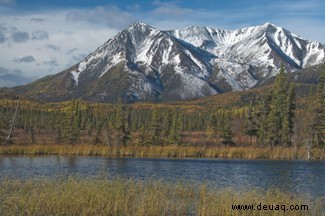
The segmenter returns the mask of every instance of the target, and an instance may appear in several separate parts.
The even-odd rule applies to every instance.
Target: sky
[[[137,0],[133,1],[121,0],[27,0],[0,0],[0,86],[10,86],[19,85],[47,75],[57,73],[77,63],[123,29],[136,22],[143,22],[162,30],[181,29],[190,26],[203,26],[230,30],[244,27],[261,25],[267,21],[286,29],[308,40],[325,43],[325,0],[230,0],[173,0],[169,1],[157,0]]]

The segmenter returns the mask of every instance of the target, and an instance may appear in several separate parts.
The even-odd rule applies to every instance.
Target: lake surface
[[[310,196],[317,197],[325,196],[325,161],[281,161],[259,160],[240,160],[218,159],[159,159],[125,158],[89,157],[74,157],[58,156],[36,157],[25,157],[20,156],[14,157],[0,156],[0,179],[5,178],[17,178],[26,179],[74,175],[80,177],[91,177],[106,176],[110,177],[119,176],[141,180],[152,179],[161,179],[174,182],[200,183],[204,182],[219,187],[232,187],[240,189],[254,188],[256,187],[264,189],[272,187],[278,188],[282,190],[302,194],[309,194]]]

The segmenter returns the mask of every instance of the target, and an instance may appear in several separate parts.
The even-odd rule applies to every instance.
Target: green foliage
[[[277,75],[272,93],[270,105],[270,111],[268,115],[268,119],[267,126],[268,130],[267,135],[268,141],[273,147],[276,145],[291,145],[291,138],[293,134],[293,125],[294,111],[296,107],[295,102],[295,88],[293,84],[289,86],[286,75],[285,70],[282,64],[279,74]]]
[[[292,143],[292,137],[294,133],[294,121],[296,105],[295,85],[292,83],[289,85],[285,71],[284,66],[282,65],[274,83],[272,91],[268,91],[265,95],[259,98],[259,102],[256,106],[252,101],[248,109],[247,115],[244,126],[244,133],[249,136],[252,144],[252,136],[256,136],[258,144],[261,146],[269,145],[273,147],[278,145],[285,146],[290,146]]]
[[[259,105],[258,103],[257,110],[255,116],[255,117],[257,124],[258,131],[257,132],[257,139],[258,143],[260,146],[264,146],[267,145],[268,129],[268,117],[270,113],[271,108],[270,105],[272,97],[269,91],[260,99]]]
[[[170,128],[169,137],[168,135],[169,141],[170,143],[177,144],[179,143],[181,137],[180,136],[181,130],[182,132],[182,116],[179,114],[174,114],[172,118],[172,123]]]
[[[310,123],[310,133],[313,145],[324,147],[325,145],[325,63],[322,64],[321,70],[319,79],[316,91],[316,96],[311,99],[309,108],[310,120],[309,125]]]
[[[23,100],[18,113],[15,126],[18,136],[13,138],[14,143],[27,144],[38,143],[46,139],[52,140],[48,143],[73,144],[83,143],[94,144],[106,144],[112,146],[154,145],[182,144],[191,145],[218,145],[222,143],[226,145],[239,144],[248,144],[245,135],[250,137],[250,144],[256,144],[260,146],[289,146],[306,140],[307,132],[297,139],[295,135],[310,128],[310,138],[316,146],[324,146],[324,69],[320,74],[319,83],[314,95],[308,102],[295,94],[295,89],[300,88],[298,84],[296,88],[287,81],[283,66],[273,86],[241,92],[228,93],[194,100],[179,102],[154,104],[150,103],[137,103],[129,105],[120,104],[104,104],[75,100],[57,103],[40,103],[36,101]],[[5,132],[9,130],[10,123],[15,111],[17,100],[0,99],[0,131]],[[297,129],[297,120],[302,121],[298,124],[305,126]],[[108,75],[118,79],[117,73]],[[0,139],[4,139],[5,135],[0,135]],[[304,119],[310,120],[310,124]],[[307,103],[309,108],[307,113]]]
[[[152,112],[151,116],[151,120],[149,125],[148,132],[147,134],[145,143],[151,145],[149,144],[156,145],[161,144],[161,131],[162,133],[161,117],[159,111],[159,109],[155,108]]]
[[[232,145],[234,144],[232,139],[233,137],[232,124],[233,120],[231,114],[228,112],[223,112],[220,121],[220,136],[222,139],[222,143],[226,145]]]
[[[284,119],[283,134],[284,132],[283,137],[284,143],[288,145],[289,146],[291,146],[292,142],[292,138],[294,131],[294,122],[293,120],[295,116],[296,104],[295,86],[292,82],[289,86],[289,87],[286,98],[285,117]]]
[[[129,121],[129,111],[126,107],[122,105],[121,101],[120,100],[116,106],[115,124],[115,128],[117,133],[118,144],[122,144],[123,146],[127,146],[129,140],[130,140]]]
[[[258,124],[255,117],[253,116],[255,115],[254,110],[254,102],[251,102],[251,103],[248,108],[247,115],[247,116],[244,123],[244,134],[249,136],[250,138],[250,145],[252,145],[252,137],[258,135]]]
[[[210,139],[218,135],[219,127],[219,123],[218,114],[219,113],[215,112],[211,115],[209,122],[209,123],[206,130],[206,134],[209,139]]]
[[[279,74],[276,77],[275,83],[274,84],[274,88],[272,93],[271,108],[268,118],[268,121],[270,130],[268,134],[269,141],[272,146],[279,145],[283,143],[284,142],[285,130],[284,126],[285,127],[284,123],[285,121],[286,99],[287,95],[286,93],[288,85],[284,67],[282,64]]]
[[[67,111],[66,115],[63,119],[62,121],[63,123],[62,127],[63,133],[63,140],[68,143],[71,144],[77,144],[79,140],[79,138],[81,131],[80,127],[81,125],[81,117],[80,102],[78,101],[73,100],[71,104],[67,107]],[[61,129],[58,128],[58,139],[60,135],[60,133],[59,135]]]

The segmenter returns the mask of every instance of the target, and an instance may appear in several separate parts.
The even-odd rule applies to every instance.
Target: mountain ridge
[[[48,101],[55,100],[63,100],[75,98],[82,98],[93,101],[106,102],[113,102],[120,98],[127,102],[146,101],[159,101],[182,100],[207,96],[229,91],[236,91],[248,89],[261,85],[276,74],[281,64],[284,64],[288,71],[297,71],[320,63],[324,57],[325,47],[322,43],[305,40],[287,30],[269,23],[264,24],[260,26],[248,27],[236,30],[222,30],[209,27],[200,27],[194,26],[179,30],[173,30],[163,31],[140,22],[131,25],[114,36],[76,65],[55,75],[48,76],[27,85],[14,88],[17,93],[23,93],[39,99]]]

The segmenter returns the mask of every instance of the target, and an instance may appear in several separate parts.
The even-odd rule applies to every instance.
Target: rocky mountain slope
[[[30,84],[14,88],[15,92],[23,94],[47,101],[57,101],[75,98],[82,98],[93,101],[108,102],[116,101],[121,98],[128,102],[141,101],[161,101],[180,100],[207,96],[229,91],[236,91],[248,89],[262,85],[277,73],[281,64],[284,64],[288,71],[294,71],[299,74],[299,70],[321,63],[325,55],[325,45],[319,43],[306,40],[280,27],[267,23],[260,26],[250,27],[232,31],[203,27],[190,27],[182,30],[162,31],[142,23],[135,23],[122,31],[109,40],[78,64],[58,74],[45,77]]]

